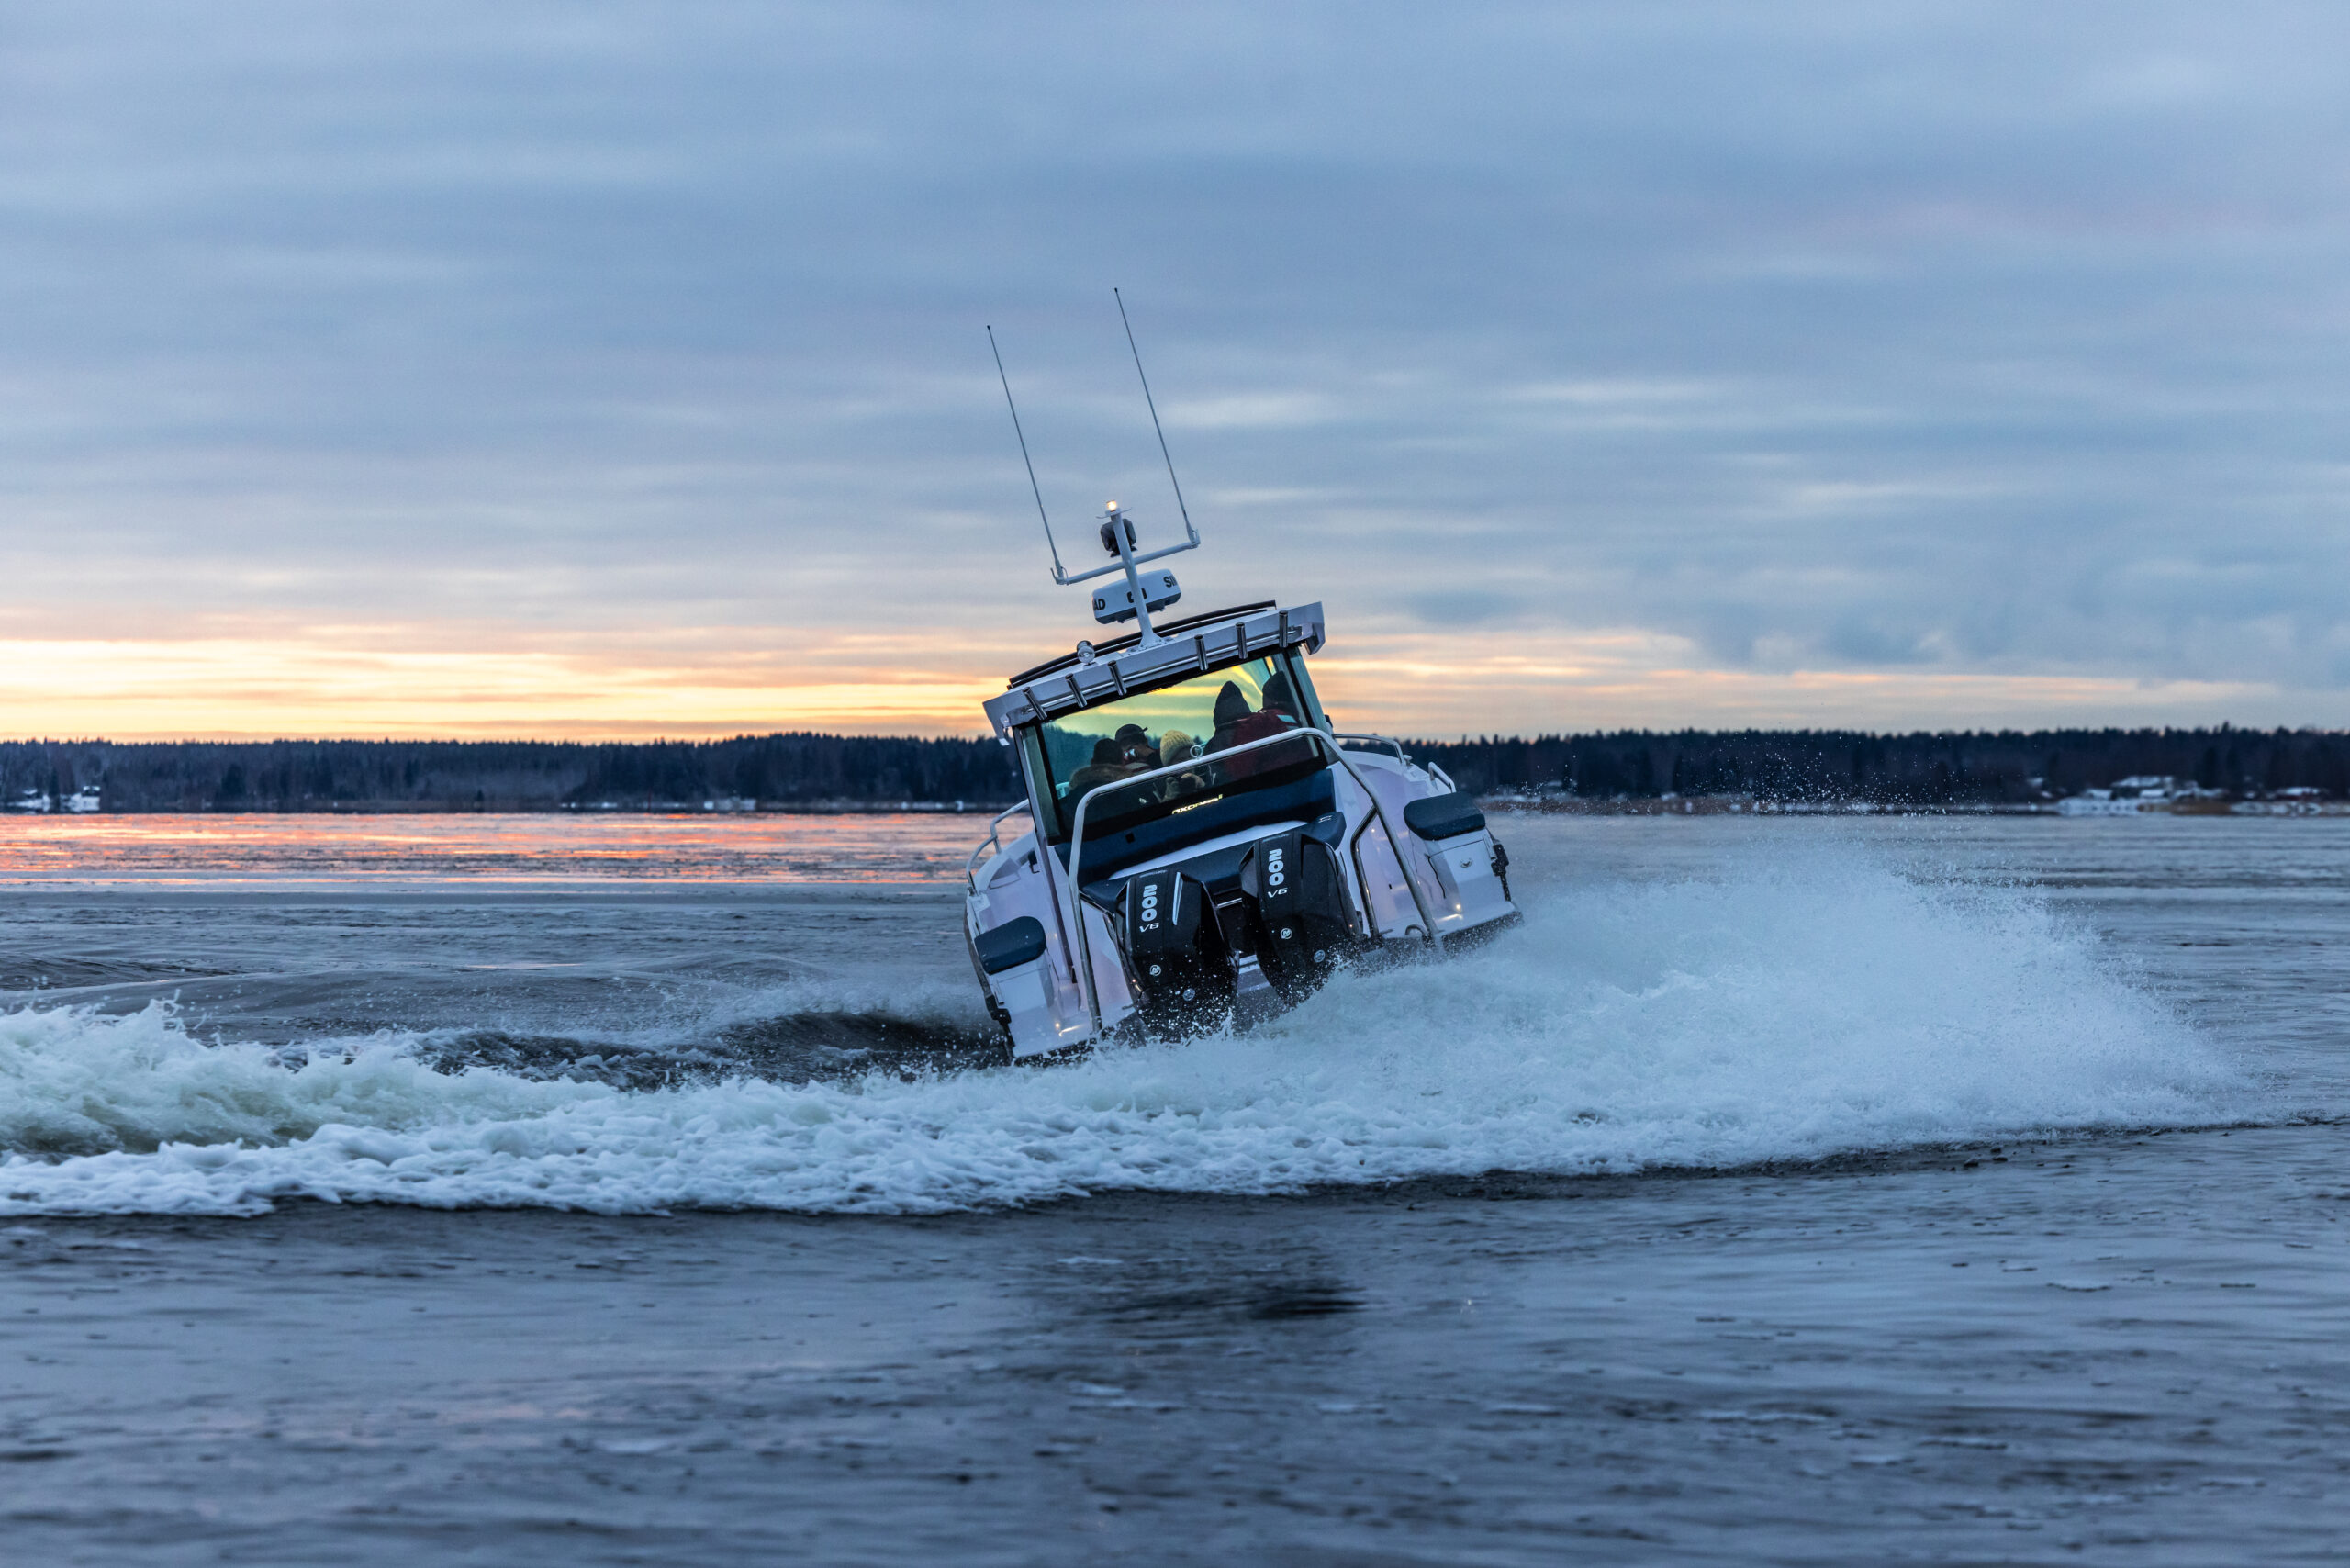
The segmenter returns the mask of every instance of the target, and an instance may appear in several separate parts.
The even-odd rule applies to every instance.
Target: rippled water
[[[949,813],[808,815],[450,814],[408,816],[253,815],[0,816],[0,888],[255,888],[279,891],[306,884],[345,888],[639,885],[646,881],[927,883],[957,877],[987,819]]]
[[[0,1202],[8,1231],[0,1512],[43,1559],[528,1560],[856,1561],[939,1551],[990,1561],[1553,1562],[1563,1551],[1638,1561],[2284,1561],[2326,1549],[2342,1518],[2344,1168],[2350,823],[1522,819],[1504,823],[1529,918],[1524,930],[1457,961],[1350,975],[1258,1035],[1103,1055],[1069,1069],[984,1069],[952,881],[984,819],[435,819],[2,822]]]

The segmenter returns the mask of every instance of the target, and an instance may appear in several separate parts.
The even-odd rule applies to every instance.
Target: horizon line
[[[155,745],[391,745],[610,746],[706,745],[799,736],[820,740],[986,743],[995,739],[990,732],[876,732],[792,728],[690,734],[613,735],[245,734],[133,737],[18,735],[0,737],[0,746],[151,746]],[[1831,725],[1619,726],[1606,729],[1467,732],[1455,736],[1396,732],[1386,738],[1431,745],[1568,741],[1624,736],[1733,735],[1846,735],[1886,739],[1923,736],[1991,736],[2076,734],[2168,734],[2350,735],[2350,726],[2312,723],[2261,725],[2221,721],[2214,723],[2094,724],[1950,728],[1882,729]]]

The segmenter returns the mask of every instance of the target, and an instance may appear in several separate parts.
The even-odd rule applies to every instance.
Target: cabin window
[[[1225,759],[1218,755],[1255,739],[1316,725],[1320,711],[1300,660],[1278,655],[1237,665],[1058,717],[1027,733],[1035,737],[1027,754],[1057,819],[1050,836],[1057,842],[1069,836],[1078,804],[1089,792],[1132,776],[1181,764],[1183,771],[1127,788],[1105,790],[1087,811],[1087,834],[1169,813],[1231,791],[1293,779],[1326,764],[1319,748],[1311,743],[1267,747]]]

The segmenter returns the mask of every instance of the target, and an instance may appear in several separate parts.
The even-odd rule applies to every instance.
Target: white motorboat
[[[999,814],[967,862],[967,928],[973,968],[1013,1059],[1037,1058],[1112,1042],[1248,1027],[1304,999],[1341,966],[1394,953],[1439,955],[1464,939],[1490,935],[1520,918],[1507,889],[1507,857],[1473,799],[1392,738],[1337,732],[1322,711],[1306,663],[1326,641],[1323,606],[1264,600],[1174,621],[1153,619],[1181,598],[1175,576],[1156,563],[1200,544],[1169,461],[1185,539],[1147,551],[1130,514],[1113,501],[1098,531],[1106,563],[1081,573],[1063,568],[1046,518],[1057,583],[1091,584],[1095,621],[1136,630],[1098,646],[1089,642],[1016,675],[984,707],[997,740],[1011,750],[1027,797]]]

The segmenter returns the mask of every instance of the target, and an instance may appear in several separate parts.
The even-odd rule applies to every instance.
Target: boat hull
[[[1270,790],[1239,826],[1210,816],[1133,861],[1081,850],[1073,872],[1068,845],[1041,844],[1034,832],[1000,846],[993,835],[972,856],[965,911],[975,972],[1012,1059],[1058,1059],[1108,1042],[1171,1039],[1248,1026],[1301,1003],[1342,967],[1428,956],[1505,931],[1522,918],[1507,890],[1508,856],[1472,801],[1438,771],[1414,765],[1393,743],[1340,750],[1332,741],[1332,763],[1294,796],[1296,815],[1263,820]]]

